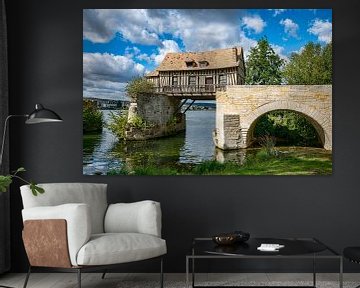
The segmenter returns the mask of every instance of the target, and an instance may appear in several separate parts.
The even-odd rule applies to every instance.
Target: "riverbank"
[[[140,166],[130,169],[125,166],[120,169],[114,169],[108,172],[108,175],[332,175],[332,153],[324,150],[323,153],[309,153],[304,151],[298,150],[284,152],[280,152],[277,156],[270,156],[263,150],[259,150],[258,153],[248,155],[243,165],[233,162],[220,163],[214,160],[210,160],[197,164],[190,164],[179,163],[175,166],[170,167],[154,166]]]

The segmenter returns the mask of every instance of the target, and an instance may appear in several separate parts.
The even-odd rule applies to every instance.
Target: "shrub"
[[[115,113],[111,112],[110,115],[110,120],[108,125],[107,123],[107,127],[118,139],[123,140],[127,139],[126,138],[126,131],[128,128],[133,127],[139,129],[145,129],[154,127],[155,125],[151,123],[149,123],[142,119],[140,116],[136,116],[132,117],[130,121],[128,123],[128,113],[121,112],[119,113]]]
[[[122,140],[125,139],[125,134],[127,126],[127,123],[128,113],[124,113],[118,112],[120,113],[115,113],[111,112],[110,115],[110,120],[108,125],[107,123],[107,127],[118,139]]]
[[[268,156],[277,156],[278,152],[275,148],[276,142],[276,141],[275,137],[269,135],[265,135],[260,137],[259,142],[260,146],[264,149],[261,150],[265,151]]]
[[[132,80],[126,85],[125,90],[128,95],[129,96],[134,100],[136,100],[140,95],[145,94],[151,94],[154,90],[154,84],[150,82],[144,77],[137,77]]]
[[[140,129],[144,129],[154,127],[154,124],[150,123],[146,121],[142,118],[140,116],[136,115],[137,116],[133,116],[128,123],[128,124],[130,127],[134,127]]]
[[[83,131],[86,132],[98,132],[102,130],[103,124],[103,115],[101,111],[98,108],[95,102],[90,100],[84,100],[83,103]]]

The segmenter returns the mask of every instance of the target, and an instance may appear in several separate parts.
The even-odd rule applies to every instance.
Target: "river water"
[[[259,148],[253,148],[225,151],[215,148],[212,138],[212,133],[215,127],[215,110],[192,110],[186,112],[186,131],[175,136],[167,137],[144,141],[119,141],[107,128],[103,128],[102,133],[96,134],[83,134],[83,175],[103,175],[112,174],[111,171],[119,171],[123,166],[130,170],[136,167],[145,167],[152,166],[170,168],[193,165],[207,160],[211,160],[215,159],[219,162],[231,161],[242,165],[249,154],[257,154]],[[294,153],[331,158],[331,152],[325,150],[321,148],[303,147],[276,147],[282,153]],[[110,110],[102,110],[105,122],[109,119]]]
[[[107,129],[103,128],[102,133],[96,134],[84,134],[83,139],[83,175],[105,175],[111,170],[118,169],[123,165],[141,165],[152,164],[166,166],[172,166],[181,163],[199,163],[206,160],[210,160],[215,158],[215,147],[212,138],[212,132],[215,127],[215,110],[194,110],[186,112],[186,131],[175,136],[144,141],[135,141],[119,142],[113,134]],[[110,110],[103,110],[104,118],[106,122],[109,117]]]

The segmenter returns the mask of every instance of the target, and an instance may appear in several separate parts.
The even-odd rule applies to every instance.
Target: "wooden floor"
[[[109,273],[103,281],[101,278],[101,273],[83,273],[82,278],[82,287],[87,288],[102,287],[107,288],[132,287],[132,283],[138,288],[139,283],[158,283],[159,278],[159,274],[141,274]],[[198,274],[197,281],[225,281],[230,278],[233,281],[238,279],[240,281],[244,279],[259,282],[259,284],[272,281],[312,281],[312,274],[303,273],[299,274],[279,273],[270,273],[272,274],[261,273],[221,274],[213,273],[211,274]],[[76,273],[32,273],[27,288],[73,288],[77,287],[76,277]],[[26,274],[14,274],[10,273],[0,276],[0,285],[18,288],[22,288]],[[185,274],[165,274],[165,288],[180,287],[185,287]],[[344,287],[349,287],[349,281],[353,286],[353,282],[360,284],[360,273],[344,274]],[[338,274],[332,273],[320,273],[316,275],[318,281],[334,281],[335,284],[338,279]],[[125,283],[123,286],[121,283]]]

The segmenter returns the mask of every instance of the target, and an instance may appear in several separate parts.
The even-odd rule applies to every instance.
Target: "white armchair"
[[[163,279],[162,256],[167,253],[166,241],[161,238],[161,211],[159,203],[147,200],[133,203],[107,204],[107,184],[81,183],[54,183],[38,185],[45,189],[45,193],[34,197],[28,185],[22,186],[21,191],[24,208],[22,212],[24,224],[23,237],[24,244],[30,264],[29,270],[24,284],[25,288],[32,270],[38,267],[54,268],[60,271],[78,272],[78,287],[81,288],[81,271],[106,270],[119,264],[159,257],[161,264],[160,283],[163,288]]]

